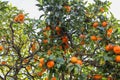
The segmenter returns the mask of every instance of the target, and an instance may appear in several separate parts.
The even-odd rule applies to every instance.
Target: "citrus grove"
[[[38,2],[37,7],[38,5],[39,11],[43,12],[39,18],[40,19],[32,19],[27,16],[28,14],[24,13],[24,11],[20,10],[4,1],[0,1],[0,40],[0,80],[119,80],[120,78],[120,30],[119,26],[120,26],[119,22],[110,11],[110,6],[111,2],[107,1],[98,0],[94,0],[94,3],[90,3],[86,1],[82,0],[37,0]]]

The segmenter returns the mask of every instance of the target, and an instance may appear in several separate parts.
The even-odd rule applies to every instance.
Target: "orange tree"
[[[1,37],[0,46],[1,56],[0,54],[1,62],[0,67],[1,71],[0,78],[4,80],[9,79],[20,80],[18,79],[29,80],[27,79],[36,80],[92,80],[116,80],[120,79],[120,71],[119,73],[120,67],[120,42],[119,44],[120,36],[119,22],[109,10],[111,3],[108,1],[94,0],[94,3],[89,3],[82,0],[38,0],[39,4],[37,4],[39,10],[45,12],[40,16],[39,20],[34,20],[26,19],[26,16],[18,11],[16,14],[19,13],[17,16],[9,16],[14,19],[9,20],[9,25],[4,24],[7,27],[0,27],[2,31],[0,37]],[[1,21],[0,26],[5,23],[7,21]],[[5,28],[7,29],[4,36],[3,31]]]

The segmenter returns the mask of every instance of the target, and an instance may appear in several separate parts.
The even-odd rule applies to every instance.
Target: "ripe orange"
[[[102,38],[98,36],[97,39],[98,40],[102,40]]]
[[[79,37],[83,39],[86,37],[84,34],[80,34],[80,36]]]
[[[108,80],[113,80],[112,76],[108,76],[107,79]]]
[[[50,26],[47,26],[46,29],[48,31],[51,29]]]
[[[64,47],[66,49],[70,48],[69,47],[69,44],[67,42]]]
[[[105,27],[106,27],[108,23],[105,21],[103,23],[102,21],[102,26]]]
[[[57,80],[56,77],[52,77],[51,80]]]
[[[42,76],[43,72],[39,72],[38,71],[37,76]]]
[[[110,28],[106,31],[112,33],[114,31],[112,30],[114,29]]]
[[[90,40],[97,41],[97,37],[95,36],[91,36],[90,38],[92,39]]]
[[[94,22],[93,25],[94,28],[97,28],[99,24],[98,22]]]
[[[28,61],[28,59],[24,59],[23,62],[23,63],[27,63]]]
[[[93,80],[102,80],[102,75],[97,74],[93,76]]]
[[[18,20],[19,22],[23,22],[25,17],[23,13],[19,13],[21,14],[18,14]]]
[[[47,32],[45,30],[43,33],[44,36],[47,36]]]
[[[47,67],[49,68],[53,68],[55,64],[53,60],[51,60],[47,62]]]
[[[45,80],[48,80],[48,77],[46,77]]]
[[[47,38],[46,40],[45,38],[43,41],[44,44],[47,44],[48,42]]]
[[[63,36],[62,39],[63,44],[64,43],[68,43],[68,37],[67,36]]]
[[[38,66],[41,68],[43,67],[43,64],[41,63],[40,62]]]
[[[51,80],[57,80],[56,77],[52,77]]]
[[[61,32],[59,31],[58,30],[57,35],[61,35]]]
[[[118,46],[114,46],[113,50],[115,54],[120,54],[120,46],[116,45]]]
[[[63,7],[66,9],[66,12],[70,12],[71,11],[71,7],[67,5]]]
[[[104,12],[104,8],[102,6],[100,9],[100,12]]]
[[[80,45],[84,45],[85,43],[85,41],[83,39],[80,43]]]
[[[49,55],[53,52],[50,50],[48,50],[47,53]]]
[[[15,16],[14,21],[14,22],[18,22],[18,16]]]
[[[117,55],[115,58],[116,63],[117,62],[120,62],[120,55]]]
[[[62,50],[64,48],[61,46],[59,46],[60,50]]]
[[[44,63],[44,58],[40,58],[39,61],[43,66]]]
[[[27,66],[26,67],[27,70],[31,70],[31,66],[29,65]]]
[[[83,64],[82,60],[77,60],[77,64],[82,65]]]
[[[106,44],[105,50],[108,51],[113,50],[113,45],[112,44],[108,44],[107,46]]]
[[[31,49],[32,53],[33,52],[36,50],[36,45],[37,44],[33,43]]]
[[[5,61],[2,61],[1,64],[4,65],[8,62]]]
[[[58,26],[56,26],[55,30],[58,32],[62,31],[60,30],[62,29]]]
[[[77,63],[78,60],[77,57],[71,57],[70,61],[73,63]]]
[[[4,50],[3,49],[3,46],[0,46],[0,51]]]
[[[110,37],[113,31],[113,29],[111,28],[107,30],[107,36]]]

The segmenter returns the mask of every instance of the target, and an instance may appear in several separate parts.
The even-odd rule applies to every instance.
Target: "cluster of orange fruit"
[[[120,46],[119,45],[115,45],[110,44],[106,45],[105,50],[108,51],[113,51],[116,55],[115,60],[116,62],[120,62]]]
[[[25,17],[23,13],[18,14],[16,17],[15,15],[14,22],[20,22],[20,23],[24,22],[24,19]]]
[[[94,41],[102,40],[102,38],[98,36],[97,36],[94,35],[89,38]],[[107,30],[107,36],[110,37],[112,33],[112,28],[111,28]],[[107,21],[103,21],[101,25],[103,26],[101,27],[106,27],[108,25]],[[97,28],[99,25],[99,23],[97,22],[95,22],[91,25],[95,28]]]
[[[108,25],[107,21],[103,21],[101,25],[103,26],[101,27],[106,27]],[[95,28],[96,28],[100,25],[99,24],[98,22],[94,22],[92,26]]]
[[[94,35],[89,38],[94,41],[102,40],[102,38],[98,36],[97,36]]]
[[[113,31],[113,30],[114,29],[110,28],[106,31],[107,33],[107,37],[110,37]],[[96,28],[100,25],[99,24],[98,22],[94,22],[92,26],[95,28]],[[105,21],[103,21],[101,25],[104,27],[105,27],[109,24]]]
[[[49,69],[54,67],[55,63],[53,60],[49,60],[48,62],[47,60],[47,66]],[[44,60],[44,58],[40,58],[39,61],[39,67],[42,68],[45,63]]]
[[[71,62],[71,63],[75,64],[79,64],[81,66],[83,64],[82,60],[78,59],[77,57],[73,56],[73,58],[72,56],[70,60]]]
[[[57,34],[61,39],[62,45],[61,45],[58,47],[62,50],[63,49],[68,49],[69,48],[69,44],[68,43],[69,39],[68,39],[67,35],[61,33],[62,31],[62,29],[58,26],[55,27],[55,29],[51,29],[50,26],[46,26],[43,30],[43,34],[46,38],[47,35],[47,31],[54,30],[55,30],[55,31]],[[47,38],[43,39],[42,41],[44,44],[48,44],[48,42],[49,42]],[[48,38],[53,39],[55,37],[52,35],[51,34]],[[51,53],[49,50],[48,54]]]

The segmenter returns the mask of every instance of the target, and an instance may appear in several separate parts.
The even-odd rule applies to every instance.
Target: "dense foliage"
[[[111,2],[108,1],[94,0],[94,3],[89,3],[82,0],[38,0],[39,4],[35,5],[39,7],[39,11],[43,12],[38,20],[29,19],[26,14],[14,7],[13,7],[5,2],[0,2],[0,15],[1,19],[0,24],[0,63],[1,61],[0,68],[0,78],[3,80],[29,80],[27,79],[34,80],[120,80],[120,45],[119,40],[120,42],[120,37],[119,32],[120,34],[119,22],[109,10]]]

